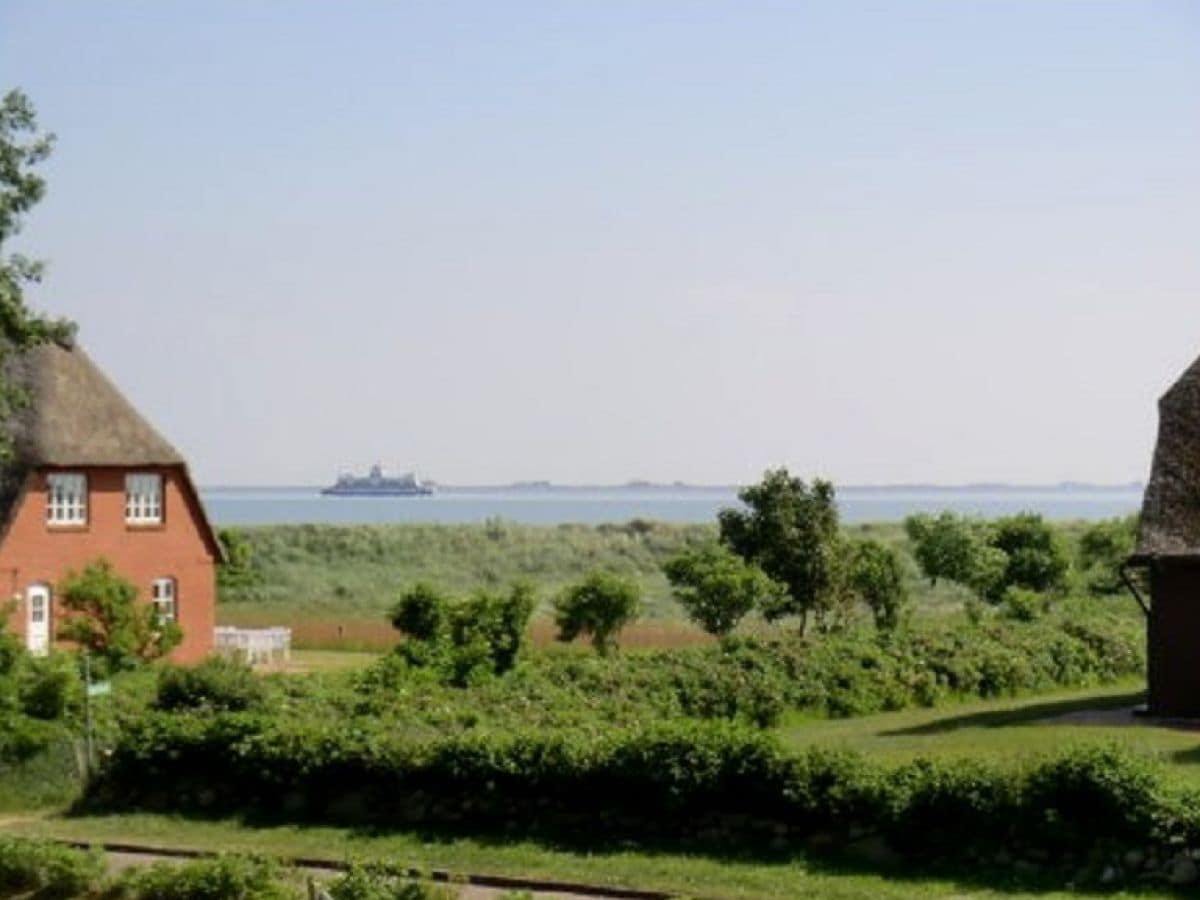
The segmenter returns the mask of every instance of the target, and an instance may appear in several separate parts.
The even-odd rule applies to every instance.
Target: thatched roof
[[[74,466],[183,465],[183,457],[139,414],[119,390],[78,346],[68,349],[51,342],[14,355],[6,368],[8,376],[24,386],[28,401],[6,424],[17,462],[29,466]]]
[[[1160,425],[1150,480],[1144,496],[1136,558],[1200,556],[1200,360],[1199,358],[1159,400]]]
[[[141,415],[80,347],[48,343],[20,352],[10,352],[4,360],[3,378],[23,389],[23,402],[0,425],[10,441],[11,455],[0,464],[0,535],[7,527],[12,507],[30,470],[48,466],[171,466],[181,468],[190,498],[199,511],[202,528],[219,559],[223,552],[191,482],[183,456]]]

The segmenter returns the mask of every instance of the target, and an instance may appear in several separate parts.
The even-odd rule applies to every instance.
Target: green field
[[[627,646],[675,646],[702,642],[705,636],[684,619],[661,569],[662,563],[688,546],[716,538],[715,524],[682,525],[635,520],[626,524],[534,526],[497,521],[476,525],[282,525],[227,529],[249,551],[245,571],[221,578],[218,620],[223,624],[246,626],[287,625],[293,628],[295,645],[304,648],[349,649],[385,649],[397,640],[384,615],[403,589],[418,581],[427,581],[457,593],[504,586],[523,579],[535,585],[542,604],[532,627],[535,643],[552,640],[552,624],[546,615],[550,599],[567,584],[598,568],[634,577],[643,591],[643,616],[627,635]],[[960,609],[969,592],[953,583],[927,584],[907,554],[907,581],[923,615]],[[899,523],[853,525],[845,530],[850,536],[871,537],[893,546],[904,546],[905,536]],[[1069,525],[1063,528],[1068,537],[1079,526]]]

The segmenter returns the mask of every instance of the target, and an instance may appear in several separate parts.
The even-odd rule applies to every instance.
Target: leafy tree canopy
[[[761,482],[743,489],[738,495],[746,509],[724,509],[717,515],[721,541],[746,561],[756,565],[771,578],[786,587],[786,594],[764,607],[763,613],[769,620],[791,615],[799,617],[802,632],[811,616],[820,624],[838,602],[837,567],[840,550],[839,523],[833,485],[829,481],[813,480],[811,487],[784,468],[767,471]]]
[[[707,632],[720,637],[726,637],[747,614],[757,607],[773,605],[786,589],[770,579],[761,569],[749,563],[722,545],[706,545],[688,551],[673,558],[664,565],[664,571],[673,588],[675,597],[691,618]]]
[[[177,623],[160,621],[157,608],[153,604],[139,602],[137,586],[115,572],[109,560],[98,559],[77,572],[69,571],[56,591],[67,614],[58,631],[59,639],[74,641],[104,664],[109,672],[128,669],[164,656],[182,641],[182,633]]]
[[[1138,521],[1136,515],[1123,518],[1097,522],[1089,526],[1080,537],[1078,555],[1079,566],[1085,586],[1090,593],[1105,595],[1120,593],[1123,589],[1120,568],[1133,551],[1135,546]]]
[[[844,573],[848,587],[871,611],[878,630],[894,630],[899,624],[909,599],[904,573],[904,566],[900,556],[895,550],[877,541],[871,540],[857,540],[848,544],[846,562]]]
[[[598,571],[590,574],[581,581],[567,588],[553,603],[559,641],[570,641],[582,635],[588,636],[598,654],[604,655],[617,646],[618,633],[640,613],[640,587],[630,579],[610,572]]]
[[[7,353],[51,340],[68,341],[74,333],[74,326],[65,320],[49,318],[30,310],[25,301],[25,287],[41,280],[45,264],[9,250],[10,241],[20,230],[24,214],[41,200],[45,192],[45,181],[34,169],[50,155],[54,141],[53,136],[39,130],[34,108],[28,98],[19,90],[11,90],[0,101],[0,365]],[[23,402],[23,395],[13,386],[0,380],[0,421]],[[8,443],[2,443],[0,452],[9,453]]]

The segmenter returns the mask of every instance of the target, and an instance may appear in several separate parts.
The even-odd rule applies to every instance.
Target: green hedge
[[[0,894],[28,893],[45,900],[53,898],[71,898],[79,896],[99,883],[103,875],[104,867],[102,856],[96,852],[70,848],[47,841],[32,840],[0,835]]]
[[[873,832],[909,855],[958,856],[967,850],[1036,848],[1083,854],[1095,848],[1200,848],[1200,797],[1168,787],[1152,763],[1109,747],[1075,749],[1033,764],[1008,767],[922,761],[890,769],[853,754],[816,749],[792,756],[764,733],[726,724],[675,724],[604,737],[549,733],[456,737],[421,743],[408,743],[367,727],[300,725],[232,714],[213,717],[152,715],[126,735],[88,797],[92,806],[200,812],[247,812],[286,819],[386,825],[418,825],[549,834],[560,840],[571,833],[680,845],[762,848],[765,839],[797,842],[818,833],[836,838]]]

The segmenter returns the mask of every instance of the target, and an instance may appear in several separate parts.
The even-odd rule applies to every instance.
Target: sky
[[[653,0],[461,2],[81,2],[8,0],[0,4],[0,90],[24,89],[59,142],[44,171],[50,187],[13,248],[49,260],[48,279],[27,297],[35,307],[75,319],[83,346],[189,460],[201,484],[319,484],[376,461],[448,483],[679,481],[741,484],[778,465],[840,483],[1129,482],[1146,478],[1156,430],[1155,400],[1200,351],[1200,4],[1179,2]]]

